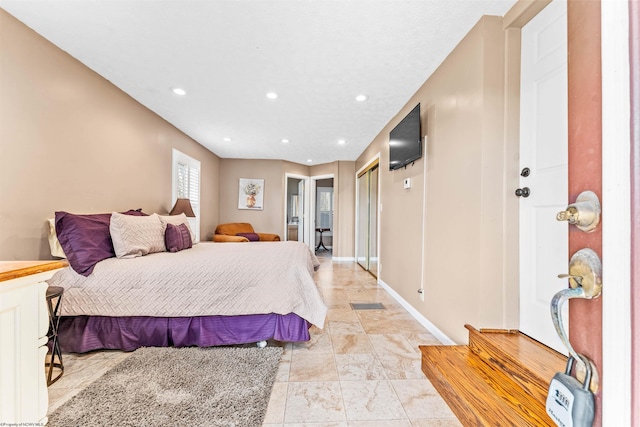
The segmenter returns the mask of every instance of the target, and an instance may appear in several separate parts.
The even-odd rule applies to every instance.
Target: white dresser
[[[47,351],[47,336],[49,321],[45,295],[47,287],[46,281],[59,269],[67,266],[67,262],[57,261],[0,261],[0,424],[37,423],[41,425],[47,422],[48,398],[44,364]]]

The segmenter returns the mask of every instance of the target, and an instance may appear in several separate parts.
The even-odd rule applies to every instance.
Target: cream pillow
[[[51,254],[52,256],[62,258],[67,258],[67,257],[57,237],[55,226],[55,218],[48,218],[49,228],[49,233],[48,238]]]
[[[171,224],[176,225],[185,224],[189,230],[191,236],[192,244],[196,244],[195,235],[190,226],[189,220],[184,213],[177,215],[171,215],[167,216],[161,215],[159,217],[162,222],[164,231],[166,228],[166,224]]]
[[[113,211],[111,218],[110,225],[110,232],[116,257],[121,258],[130,258],[147,255],[147,254],[165,251],[164,234],[164,226],[156,213],[149,216],[140,216],[124,215]]]

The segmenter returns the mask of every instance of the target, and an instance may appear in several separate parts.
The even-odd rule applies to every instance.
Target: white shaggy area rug
[[[245,347],[177,348],[149,348],[140,348],[50,415],[48,425],[52,427],[129,426],[214,426],[239,427],[262,426],[282,351],[280,347],[253,348]]]

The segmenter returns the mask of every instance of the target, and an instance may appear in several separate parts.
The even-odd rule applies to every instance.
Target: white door
[[[306,226],[307,228],[305,213],[306,215],[305,206],[305,181],[301,179],[298,183],[298,212],[302,214],[299,215],[298,230],[298,242],[305,242],[306,230]]]
[[[520,197],[520,331],[566,355],[566,350],[557,336],[550,315],[550,302],[555,293],[567,286],[567,281],[556,278],[559,273],[568,273],[568,224],[555,219],[556,214],[567,207],[568,185],[567,43],[566,1],[554,0],[522,29],[520,163],[521,169],[530,168],[529,176],[520,176],[520,188],[530,188],[530,197]],[[566,311],[563,318],[568,321]]]

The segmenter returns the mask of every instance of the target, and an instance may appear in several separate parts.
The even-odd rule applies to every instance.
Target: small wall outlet
[[[405,178],[404,181],[404,189],[408,189],[411,188],[411,178]]]

